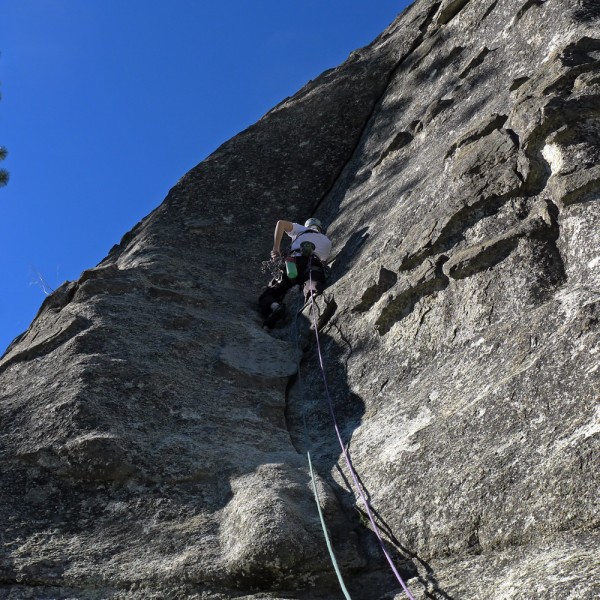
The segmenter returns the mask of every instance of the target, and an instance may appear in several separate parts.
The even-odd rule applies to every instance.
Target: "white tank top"
[[[297,223],[293,223],[293,227],[291,232],[285,232],[292,238],[291,251],[300,250],[301,243],[307,241],[315,245],[315,249],[314,252],[322,262],[326,262],[330,256],[332,244],[325,234],[319,233],[304,226]],[[311,233],[302,233],[308,231]]]

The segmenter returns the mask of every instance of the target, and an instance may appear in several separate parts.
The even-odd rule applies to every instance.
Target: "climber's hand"
[[[274,259],[275,259],[281,256],[281,254],[280,250],[274,249],[272,249],[271,254],[271,258]]]

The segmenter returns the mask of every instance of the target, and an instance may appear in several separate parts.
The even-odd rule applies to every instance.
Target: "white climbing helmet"
[[[305,222],[304,226],[313,229],[317,229],[319,233],[321,233],[325,230],[320,220],[316,218],[310,218]]]

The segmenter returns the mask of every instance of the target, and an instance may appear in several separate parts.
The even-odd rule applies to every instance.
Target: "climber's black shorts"
[[[318,294],[321,294],[325,288],[325,270],[321,262],[313,257],[311,259],[300,256],[296,258],[296,264],[298,275],[295,279],[290,280],[284,270],[279,278],[272,280],[259,298],[259,307],[262,315],[266,317],[270,314],[273,302],[280,303],[289,289],[296,285],[302,286],[305,298],[307,298],[311,288],[310,286],[311,280],[313,285],[312,289]]]

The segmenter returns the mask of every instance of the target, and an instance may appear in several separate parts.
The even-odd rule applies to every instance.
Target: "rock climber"
[[[280,276],[272,280],[259,298],[259,306],[262,314],[265,319],[264,325],[271,328],[283,314],[284,310],[281,303],[287,291],[295,285],[301,285],[303,289],[305,300],[312,294],[316,295],[322,293],[325,287],[325,265],[331,252],[332,243],[326,235],[321,221],[315,218],[309,218],[304,225],[283,220],[278,221],[275,228],[273,246],[270,257],[274,260],[281,256],[280,247],[284,232],[291,238],[291,246],[286,260],[294,263],[297,274],[294,278],[294,268],[282,269]]]

